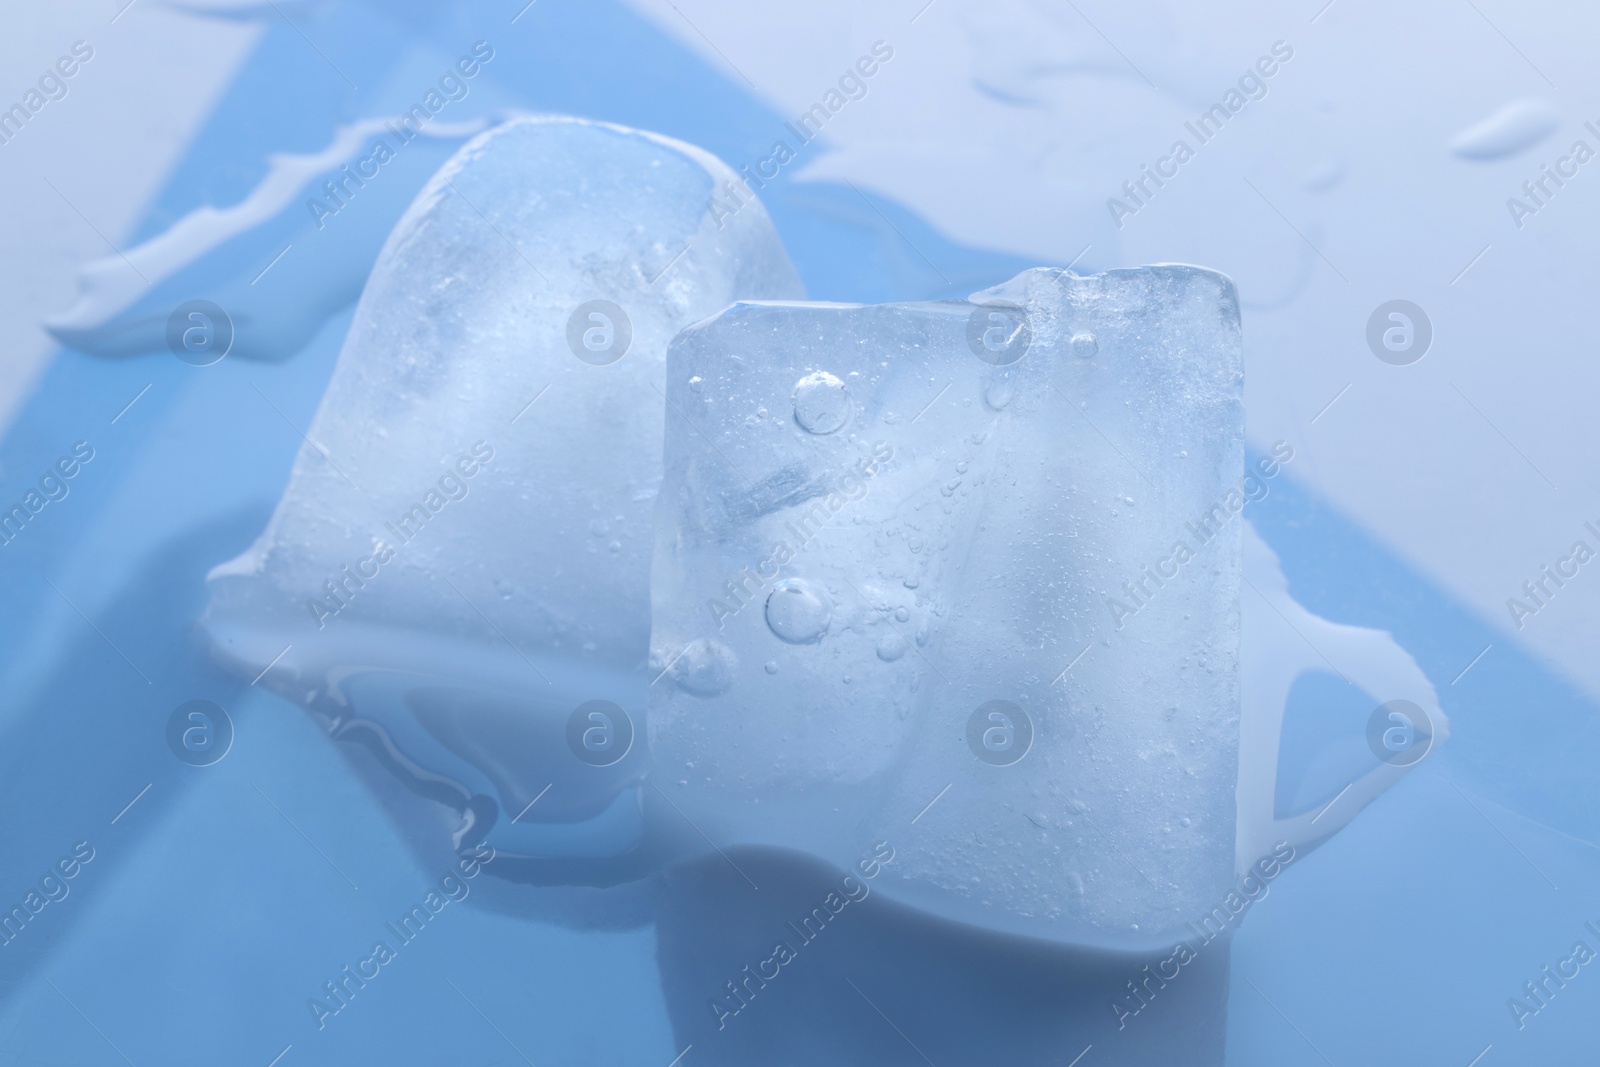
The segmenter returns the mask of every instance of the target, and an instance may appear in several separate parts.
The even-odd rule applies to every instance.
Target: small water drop
[[[896,620],[903,623],[908,621],[910,617],[910,613],[908,608],[902,606],[896,609],[895,614]]]
[[[1328,191],[1338,185],[1345,175],[1346,167],[1343,159],[1333,158],[1324,161],[1306,174],[1302,180],[1302,184],[1307,190],[1320,193]]]
[[[994,411],[1001,411],[1012,401],[1014,393],[1009,382],[999,381],[990,385],[986,391],[984,397],[985,404]]]
[[[841,380],[826,371],[816,371],[801,378],[794,387],[793,400],[796,422],[809,433],[823,435],[834,433],[847,424],[852,413],[852,401]]]
[[[892,662],[902,657],[909,648],[909,643],[899,633],[891,632],[884,635],[878,642],[876,648],[876,653],[879,659],[885,662]]]
[[[765,615],[769,627],[778,638],[792,644],[805,644],[817,641],[827,632],[831,618],[831,605],[825,593],[812,582],[801,578],[791,578],[778,582],[766,602]]]
[[[1082,358],[1092,357],[1098,353],[1098,341],[1091,332],[1078,332],[1073,335],[1070,342],[1071,350],[1073,354]]]
[[[1458,157],[1477,161],[1498,159],[1514,155],[1542,140],[1559,126],[1559,114],[1553,104],[1541,98],[1522,98],[1508,103],[1477,123],[1461,131],[1451,142],[1451,150]]]
[[[769,661],[764,664],[764,671],[770,675],[775,675],[778,671],[778,664],[774,661]]]

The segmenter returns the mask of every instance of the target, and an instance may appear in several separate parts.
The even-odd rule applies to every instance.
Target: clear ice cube
[[[740,299],[801,296],[799,281],[761,205],[751,200],[731,216],[708,205],[734,173],[704,151],[664,137],[591,121],[549,117],[506,123],[466,145],[425,187],[389,238],[369,279],[333,376],[273,518],[250,550],[213,570],[206,626],[218,656],[249,676],[348,725],[352,714],[382,734],[391,753],[421,778],[440,775],[499,802],[502,832],[545,785],[560,783],[518,825],[601,816],[617,804],[619,783],[639,776],[644,739],[607,775],[572,758],[568,717],[589,700],[609,700],[638,720],[647,681],[652,507],[661,480],[666,346],[677,330]]]
[[[758,844],[802,849],[848,868],[883,839],[900,855],[878,883],[902,901],[950,919],[1068,943],[1129,947],[1158,945],[1221,901],[1233,886],[1239,699],[1239,599],[1243,456],[1241,341],[1236,290],[1224,275],[1186,266],[1155,266],[1086,277],[1039,268],[965,301],[872,306],[744,302],[682,332],[668,351],[666,478],[658,503],[653,595],[651,734],[659,788],[717,845]]]

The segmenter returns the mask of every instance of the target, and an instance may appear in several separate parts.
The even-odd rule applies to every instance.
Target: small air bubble
[[[825,593],[806,579],[792,578],[783,580],[775,586],[766,603],[765,612],[766,620],[773,633],[783,641],[793,644],[804,644],[817,641],[827,632],[831,618],[831,604]]]
[[[834,433],[847,424],[852,413],[852,402],[843,382],[835,376],[824,371],[816,371],[801,378],[796,384],[792,397],[796,422],[809,433],[823,435]]]
[[[996,382],[988,387],[984,395],[985,404],[994,411],[1000,411],[1007,407],[1013,398],[1013,390],[1009,382]]]

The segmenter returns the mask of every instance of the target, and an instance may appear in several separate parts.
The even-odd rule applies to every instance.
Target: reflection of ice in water
[[[644,763],[643,745],[600,775],[570,756],[563,739],[569,713],[586,701],[605,698],[638,716],[646,675],[651,511],[660,478],[665,347],[676,330],[737,298],[797,296],[799,285],[764,212],[755,205],[717,226],[707,216],[707,196],[732,173],[705,152],[661,137],[577,119],[525,119],[496,128],[468,145],[424,189],[396,229],[369,281],[335,372],[278,510],[254,547],[213,571],[207,625],[218,655],[251,678],[344,721],[350,714],[375,720],[406,756],[500,801],[502,830],[556,776],[569,776],[509,831],[565,818],[595,817]],[[596,313],[606,318],[617,358],[601,361],[572,339]]]
[[[1247,522],[1244,534],[1244,572],[1251,585],[1242,600],[1243,633],[1242,660],[1243,705],[1238,796],[1240,818],[1237,852],[1241,870],[1283,839],[1300,848],[1314,844],[1338,830],[1417,764],[1402,759],[1381,762],[1364,754],[1350,775],[1348,787],[1326,804],[1279,819],[1276,793],[1285,712],[1294,683],[1303,675],[1332,668],[1370,698],[1374,716],[1386,725],[1391,721],[1379,706],[1394,701],[1410,701],[1421,713],[1421,722],[1406,723],[1413,743],[1420,726],[1432,750],[1448,739],[1448,722],[1438,703],[1434,687],[1409,653],[1387,632],[1331,622],[1310,612],[1291,597],[1277,556]]]

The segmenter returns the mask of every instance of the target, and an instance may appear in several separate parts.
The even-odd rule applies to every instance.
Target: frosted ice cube
[[[883,839],[900,853],[878,884],[901,900],[955,920],[1081,945],[1156,946],[1223,899],[1234,878],[1243,437],[1239,316],[1233,283],[1213,271],[1160,265],[1087,277],[1038,268],[967,301],[877,306],[742,303],[681,333],[668,352],[666,479],[658,506],[652,593],[655,683],[649,705],[655,776],[674,803],[719,846],[746,842],[799,848],[848,867]]]
[[[502,830],[553,781],[559,782],[517,825],[614,815],[622,782],[637,780],[645,746],[629,744],[621,723],[570,730],[569,718],[589,700],[611,701],[640,729],[648,645],[652,506],[661,479],[665,346],[678,329],[743,297],[797,297],[798,279],[759,203],[714,220],[707,201],[734,173],[705,152],[670,139],[601,123],[550,117],[501,125],[467,145],[429,182],[392,233],[370,276],[339,361],[278,508],[260,539],[241,556],[212,570],[206,624],[217,654],[252,679],[328,714],[339,731],[358,717],[419,780],[444,775],[463,794],[497,797]],[[597,771],[569,752],[573,736],[602,750],[590,762],[603,766],[610,744],[621,761]]]

